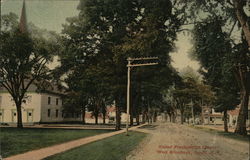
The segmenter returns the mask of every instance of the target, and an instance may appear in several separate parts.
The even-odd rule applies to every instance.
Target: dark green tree
[[[222,30],[223,21],[219,19],[215,20],[212,18],[206,22],[202,23],[196,25],[194,29],[194,53],[197,58],[201,63],[202,69],[201,67],[201,72],[204,76],[205,80],[208,84],[212,86],[213,91],[214,91],[216,96],[215,105],[216,110],[219,111],[224,112],[224,128],[226,132],[228,131],[227,126],[227,111],[235,108],[239,103],[239,94],[238,96],[239,89],[236,82],[236,78],[234,75],[234,70],[235,62],[238,56],[238,55],[233,52],[230,42],[227,37],[229,36]],[[216,43],[209,47],[206,47],[213,42],[216,41]]]
[[[1,24],[0,39],[0,45],[1,43],[0,52],[0,78],[4,80],[0,82],[0,83],[10,94],[16,106],[17,112],[18,122],[17,127],[22,129],[22,103],[26,97],[26,93],[29,87],[33,83],[37,83],[40,81],[51,78],[51,71],[47,66],[48,62],[53,61],[53,56],[57,53],[55,48],[58,48],[56,40],[55,35],[47,32],[46,38],[38,28],[32,27],[29,28],[30,32],[24,28],[19,27],[27,24],[21,21],[18,27],[17,16],[12,13],[2,16]]]
[[[186,13],[185,11],[186,19],[186,25],[191,24],[195,25],[198,23],[208,23],[208,21],[215,21],[219,19],[224,22],[219,24],[223,27],[223,31],[226,35],[226,44],[230,40],[231,45],[225,47],[229,47],[234,50],[229,50],[228,53],[231,52],[237,53],[238,56],[235,57],[231,60],[233,61],[232,65],[236,79],[239,85],[241,96],[240,114],[239,115],[235,132],[241,134],[246,134],[246,124],[247,106],[249,99],[249,83],[247,83],[249,80],[249,57],[250,35],[250,24],[248,10],[249,12],[249,1],[243,0],[231,0],[233,1],[223,0],[218,1],[216,0],[207,0],[203,1],[195,0],[175,1],[182,6],[186,6]],[[221,38],[215,38],[211,43],[207,44],[202,48],[205,50],[212,47],[222,43],[220,43]],[[235,49],[240,46],[241,50]]]
[[[125,108],[127,76],[126,61],[127,57],[154,56],[158,56],[160,60],[160,65],[156,67],[151,67],[143,69],[137,69],[133,74],[133,78],[138,73],[143,75],[138,84],[133,86],[140,96],[136,95],[136,99],[132,102],[134,106],[141,105],[142,96],[151,98],[147,100],[151,103],[150,99],[156,95],[161,99],[161,90],[172,83],[171,78],[174,74],[173,70],[170,66],[170,61],[169,52],[173,50],[174,46],[173,42],[176,38],[176,32],[180,26],[180,21],[175,14],[172,14],[172,5],[171,1],[140,1],[136,0],[128,1],[122,0],[118,1],[114,0],[103,1],[81,0],[78,8],[80,11],[79,17],[69,18],[63,32],[65,48],[61,57],[63,72],[67,71],[74,72],[75,68],[76,59],[81,60],[84,64],[84,70],[91,67],[96,67],[101,68],[104,76],[98,76],[107,79],[105,82],[110,89],[111,96],[117,106],[116,129],[120,129],[120,112]],[[143,87],[142,81],[146,86],[155,86],[158,90],[148,87]],[[132,79],[134,85],[138,80]],[[100,72],[94,72],[96,75]],[[156,92],[149,92],[153,90]],[[156,104],[160,104],[154,99],[157,103]]]

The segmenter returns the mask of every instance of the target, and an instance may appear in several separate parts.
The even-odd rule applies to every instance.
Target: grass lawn
[[[127,156],[129,152],[136,148],[136,147],[142,139],[146,137],[146,133],[134,132],[130,132],[130,136],[125,136],[125,133],[124,133],[117,135],[95,142],[76,148],[50,157],[46,158],[46,160],[123,160]]]
[[[223,136],[229,138],[238,140],[242,141],[249,142],[250,138],[250,135],[248,135],[244,136],[240,135],[230,132],[219,131],[219,130],[207,128],[198,126],[190,126],[190,127],[202,130],[208,132],[216,134],[220,136]]]
[[[2,157],[6,157],[17,154],[32,150],[41,148],[57,144],[64,142],[81,138],[95,135],[108,132],[115,131],[113,130],[91,130],[69,129],[57,129],[35,128],[26,128],[22,129],[14,128],[1,128],[0,131],[0,149]]]

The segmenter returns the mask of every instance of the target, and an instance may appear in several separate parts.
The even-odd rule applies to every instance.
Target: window
[[[15,113],[12,115],[16,116],[16,113]]]
[[[51,97],[48,97],[48,103],[50,106],[51,102]]]
[[[59,103],[59,99],[57,97],[56,99],[56,105],[60,104]]]
[[[32,100],[32,95],[29,95],[28,97],[28,101],[31,102]]]
[[[56,117],[58,117],[58,109],[56,109]]]
[[[48,111],[48,117],[50,117],[51,110],[49,108]]]
[[[28,116],[32,116],[32,113],[30,112],[29,111]]]
[[[0,105],[1,107],[2,100],[2,96],[0,96]]]

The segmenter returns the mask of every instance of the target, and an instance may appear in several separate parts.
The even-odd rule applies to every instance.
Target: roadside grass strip
[[[189,127],[197,129],[208,132],[216,134],[220,136],[221,136],[237,140],[245,142],[249,142],[250,140],[250,135],[247,135],[245,136],[230,132],[226,132],[217,130],[215,129],[203,127],[197,126],[189,126]]]
[[[132,131],[134,132],[129,132],[129,136],[126,136],[125,133],[124,133],[107,138],[81,146],[65,152],[46,158],[45,160],[122,160],[126,158],[130,151],[134,150],[141,141],[145,138],[147,134],[145,133],[138,132]]]
[[[99,130],[101,129],[96,130],[92,129],[88,130],[74,129],[58,129],[52,128],[54,129],[42,128],[25,128],[21,129],[15,128],[0,128],[0,149],[1,153],[0,154],[3,158],[11,156],[29,151],[58,144],[73,140],[74,140],[95,135],[115,131],[113,130]]]

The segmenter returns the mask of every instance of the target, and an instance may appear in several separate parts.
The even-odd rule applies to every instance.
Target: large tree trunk
[[[103,124],[106,124],[106,113],[103,113]]]
[[[170,113],[168,113],[169,117],[169,122],[172,122],[172,114]]]
[[[181,124],[183,124],[184,120],[184,109],[182,109],[184,108],[180,109],[181,117]]]
[[[23,128],[22,117],[21,103],[16,103],[17,115],[17,128]]]
[[[116,123],[115,130],[120,130],[121,128],[121,118],[120,107],[118,106],[116,106]]]
[[[138,113],[136,116],[136,122],[138,126],[140,123],[140,115]]]
[[[85,117],[85,107],[86,106],[82,107],[82,123],[85,124],[86,124]]]
[[[133,119],[133,115],[134,114],[130,113],[130,126],[133,126],[133,122],[134,124]]]
[[[173,111],[171,115],[171,122],[174,123],[175,123],[175,119],[176,117],[174,111]]]
[[[145,123],[146,121],[146,113],[147,112],[143,111],[142,118],[142,123]]]
[[[246,135],[247,134],[246,125],[247,113],[248,109],[249,93],[248,91],[244,91],[242,94],[242,101],[240,105],[240,107],[237,123],[236,127],[235,132],[236,133],[243,135]]]
[[[95,124],[98,124],[98,114],[95,114],[94,118],[95,116]]]
[[[227,132],[228,132],[228,123],[227,118],[228,120],[227,114],[227,110],[224,110],[224,117],[223,115],[224,123],[224,131]]]
[[[146,115],[146,120],[148,123],[149,125],[149,112],[147,110]]]
[[[168,120],[168,114],[166,113],[164,113],[164,121],[167,122]]]
[[[106,108],[104,104],[102,108],[103,124],[106,124]]]
[[[156,122],[157,120],[157,113],[156,109],[153,113],[153,122]]]
[[[248,44],[248,47],[250,51],[250,27],[247,21],[248,18],[243,8],[244,8],[244,3],[246,3],[246,0],[233,0],[234,7],[237,18],[241,26],[244,33],[244,35]]]
[[[247,134],[246,125],[246,121],[248,113],[247,114],[248,110],[249,94],[250,86],[249,82],[250,78],[250,74],[248,70],[246,65],[240,65],[238,69],[238,75],[236,75],[237,80],[241,89],[241,101],[239,113],[236,127],[235,132],[236,133],[241,135],[245,135]]]
[[[132,102],[130,103],[130,113],[129,114],[131,115],[129,117],[130,118],[129,124],[130,126],[133,126],[133,117],[134,117],[134,105],[135,105],[135,99],[133,99],[133,101],[134,103],[132,103]],[[131,96],[132,97],[132,96]],[[132,99],[132,98],[131,99]]]

